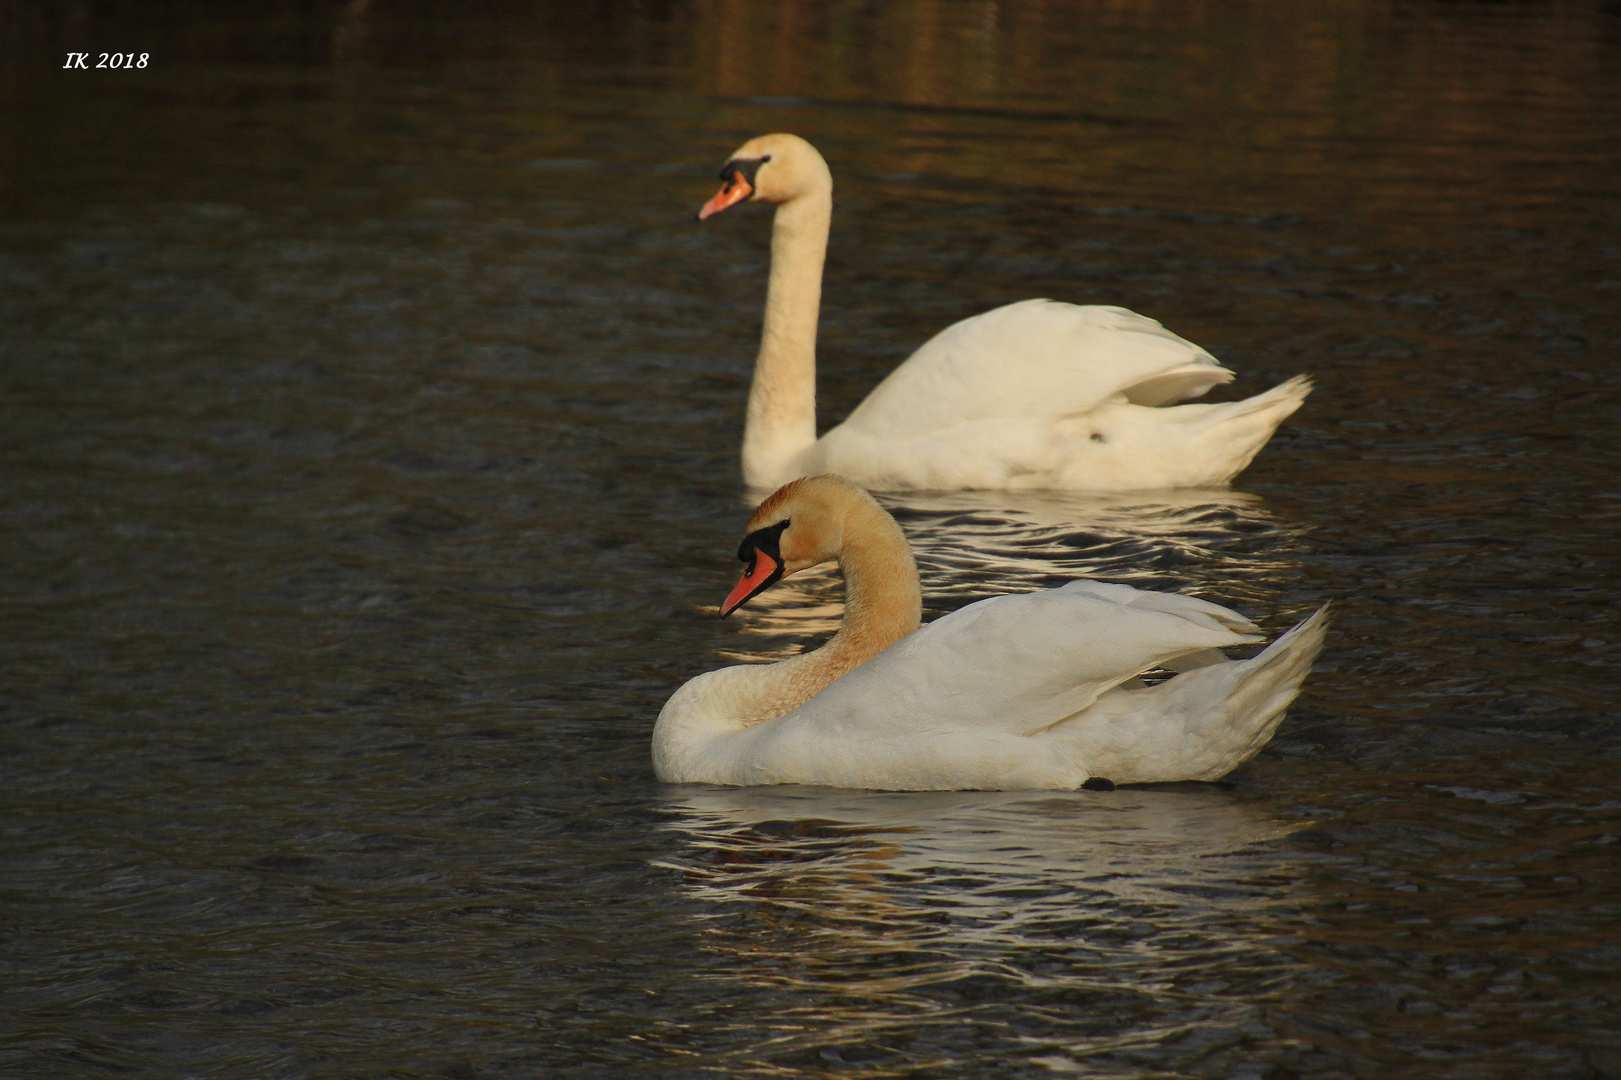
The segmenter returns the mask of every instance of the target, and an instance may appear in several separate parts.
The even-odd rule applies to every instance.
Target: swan
[[[921,589],[912,553],[897,523],[870,494],[840,476],[826,475],[792,481],[768,497],[754,512],[738,552],[746,570],[720,608],[724,617],[787,575],[837,560],[846,580],[846,613],[840,630],[823,647],[777,663],[736,665],[701,674],[681,686],[663,707],[654,726],[651,755],[660,780],[731,785],[801,784],[892,790],[1051,790],[1134,782],[1218,779],[1254,755],[1269,740],[1322,645],[1327,622],[1326,606],[1249,660],[1229,661],[1219,649],[1261,640],[1256,627],[1238,613],[1204,600],[1082,579],[1053,590],[996,597],[972,604],[921,627]],[[1157,666],[1181,673],[1149,686],[1137,676]]]
[[[721,170],[722,189],[697,212],[701,221],[745,200],[775,204],[770,270],[761,341],[748,402],[742,456],[744,479],[751,487],[770,489],[795,478],[828,470],[872,489],[1070,489],[1109,491],[1224,485],[1240,472],[1311,390],[1311,379],[1300,375],[1248,400],[1216,404],[1177,405],[1235,377],[1211,355],[1149,318],[1117,306],[1081,306],[1039,298],[1018,302],[957,322],[927,342],[880,383],[843,423],[816,438],[815,349],[822,277],[832,209],[832,177],[820,152],[799,136],[779,133],[753,138],[736,151]]]

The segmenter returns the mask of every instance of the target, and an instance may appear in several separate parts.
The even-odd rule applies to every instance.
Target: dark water
[[[202,4],[9,4],[0,76],[0,1072],[22,1077],[934,1076],[1595,1078],[1621,1076],[1621,637],[1612,603],[1621,514],[1615,443],[1621,412],[1621,15],[1599,3],[729,3],[577,5],[283,4],[229,16]],[[1208,347],[1241,372],[1235,395],[1308,371],[1320,388],[1231,491],[1117,498],[928,494],[890,500],[919,549],[930,611],[1084,574],[1215,597],[1277,629],[1329,598],[1340,611],[1329,648],[1274,743],[1227,785],[1058,795],[707,789],[656,784],[646,746],[661,701],[696,671],[814,645],[838,616],[836,578],[807,577],[745,620],[714,620],[746,509],[734,462],[767,262],[764,213],[690,222],[728,151],[753,133],[799,131],[825,150],[839,187],[820,354],[823,422],[837,421],[907,351],[953,319],[1028,295],[1133,306]],[[66,50],[150,52],[140,71],[60,71]]]

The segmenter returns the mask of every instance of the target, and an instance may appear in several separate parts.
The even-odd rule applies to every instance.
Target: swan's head
[[[831,190],[831,175],[824,159],[811,144],[796,135],[777,133],[757,137],[747,142],[733,154],[721,171],[722,188],[697,212],[700,222],[742,201],[755,201],[770,204],[781,204],[819,189]]]
[[[722,618],[784,577],[838,557],[844,548],[846,519],[852,507],[867,504],[885,513],[868,493],[838,475],[831,474],[794,480],[773,493],[753,512],[737,556],[746,565],[740,580],[720,607]]]

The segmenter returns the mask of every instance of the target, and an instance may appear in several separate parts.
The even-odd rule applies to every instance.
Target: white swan
[[[741,785],[792,783],[880,789],[1075,789],[1095,776],[1115,783],[1218,779],[1255,754],[1271,736],[1324,642],[1326,607],[1295,627],[1255,658],[1229,662],[1219,648],[1258,641],[1256,626],[1235,612],[1195,598],[1079,579],[1057,590],[997,597],[967,606],[919,629],[922,596],[912,554],[895,520],[867,493],[837,475],[798,479],[775,492],[756,509],[738,553],[748,567],[720,609],[724,616],[786,575],[832,559],[840,562],[848,588],[842,629],[822,648],[778,663],[732,666],[700,675],[683,685],[663,707],[653,731],[653,761],[660,780]],[[1158,666],[1182,673],[1150,687],[1136,676]]]
[[[1081,306],[1041,299],[1017,302],[959,322],[932,338],[888,376],[844,422],[817,439],[815,416],[815,349],[822,275],[831,217],[833,179],[817,149],[797,136],[773,133],[744,143],[722,169],[723,188],[699,210],[700,221],[746,199],[776,204],[763,332],[748,403],[742,458],[746,484],[772,488],[797,477],[832,470],[874,489],[1049,488],[1113,491],[1226,484],[1243,469],[1311,389],[1309,377],[1297,376],[1262,394],[1239,402],[1172,406],[1235,377],[1206,351],[1165,329],[1154,320],[1114,306]]]

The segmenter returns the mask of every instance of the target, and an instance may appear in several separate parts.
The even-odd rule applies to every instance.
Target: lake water
[[[1621,631],[1614,612],[1621,404],[1621,13],[1603,2],[1234,2],[390,4],[350,0],[223,14],[199,4],[11,4],[0,64],[0,1071],[15,1077],[1230,1077],[1621,1078]],[[1329,647],[1273,743],[1225,784],[1057,794],[899,793],[659,785],[647,759],[652,718],[680,681],[730,661],[788,656],[830,633],[839,612],[835,574],[790,581],[743,618],[715,620],[749,504],[735,463],[766,270],[769,215],[753,207],[693,223],[733,147],[771,129],[805,134],[828,156],[838,187],[820,347],[822,422],[833,424],[919,342],[957,318],[1030,295],[1131,306],[1205,346],[1240,372],[1232,397],[1308,372],[1319,388],[1231,490],[1108,497],[931,493],[888,499],[919,550],[929,613],[1083,574],[1226,601],[1275,632],[1326,600],[1338,607]],[[62,70],[68,50],[148,52],[139,70]]]

